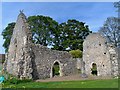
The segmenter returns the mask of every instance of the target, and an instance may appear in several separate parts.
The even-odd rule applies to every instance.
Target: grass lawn
[[[89,80],[75,81],[70,81],[56,82],[31,82],[21,83],[14,85],[16,84],[12,84],[10,85],[4,84],[3,87],[8,88],[118,88],[118,79],[113,79],[109,80]]]

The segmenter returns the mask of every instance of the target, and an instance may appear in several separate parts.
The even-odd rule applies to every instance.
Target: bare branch
[[[107,18],[107,19],[101,28],[100,27],[99,33],[100,33],[107,38],[108,42],[109,42],[113,43],[116,47],[120,47],[120,43],[119,45],[120,41],[120,27],[119,23],[120,19],[116,17],[111,17]]]

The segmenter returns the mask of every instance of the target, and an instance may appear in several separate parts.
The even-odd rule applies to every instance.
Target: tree
[[[13,23],[9,23],[7,27],[3,30],[2,35],[3,35],[3,39],[5,39],[5,40],[3,44],[4,49],[5,47],[5,52],[9,51],[8,50],[9,44],[10,44],[10,40],[12,36],[13,31],[15,24],[15,22],[11,22]]]
[[[119,2],[115,2],[114,5],[114,7],[118,9],[117,12],[118,10],[118,18],[120,18],[120,0]],[[119,24],[120,26],[120,21]]]
[[[108,42],[113,43],[116,47],[120,47],[120,28],[118,24],[119,21],[120,23],[120,19],[116,17],[111,17],[107,18],[107,19],[102,27],[100,28],[99,33],[100,33],[107,38]]]
[[[59,50],[74,50],[78,49],[82,50],[83,39],[85,39],[85,37],[92,31],[89,31],[89,29],[87,25],[84,24],[86,23],[80,22],[79,21],[72,19],[74,20],[69,20],[66,22],[62,23],[58,25],[58,21],[57,23],[56,21],[49,17],[43,16],[39,16],[40,15],[36,16],[32,16],[28,17],[27,21],[30,27],[31,33],[32,31],[33,42],[36,44],[40,44],[44,46],[52,46],[52,49]],[[10,23],[5,29],[2,33],[3,37],[5,40],[4,45],[3,43],[3,47],[7,50],[4,50],[7,52],[10,42],[10,41],[15,23]]]
[[[74,50],[78,49],[82,50],[83,48],[83,41],[85,38],[91,31],[89,31],[88,25],[85,25],[85,23],[77,21],[78,20],[73,19],[71,20],[67,20],[69,21],[60,24],[58,30],[59,28],[59,34],[60,34],[58,38],[58,35],[56,40],[56,37],[54,42],[52,42],[56,45],[52,46],[55,48],[53,49],[62,50]]]
[[[30,26],[30,28],[32,32],[33,36],[33,40],[35,44],[40,44],[45,46],[53,44],[52,43],[52,41],[56,32],[56,31],[58,24],[56,21],[49,17],[43,16],[38,16],[40,15],[36,16],[32,16],[28,17],[28,22]]]
[[[32,32],[33,38],[33,42],[36,44],[40,44],[45,46],[53,44],[52,43],[52,41],[54,37],[54,35],[58,35],[54,33],[57,33],[57,29],[56,28],[58,27],[58,23],[56,21],[49,17],[41,16],[37,15],[39,16],[32,16],[28,17],[27,22],[29,23],[31,32]],[[5,48],[5,52],[9,51],[8,50],[8,46],[9,48],[10,41],[13,31],[15,24],[16,23],[9,23],[7,27],[3,30],[2,35],[3,35],[3,39],[5,39],[3,46]]]
[[[114,5],[114,7],[118,9],[117,11],[118,13],[118,17],[120,20],[120,0],[119,2],[115,2]],[[120,22],[118,22],[118,27],[120,30]]]

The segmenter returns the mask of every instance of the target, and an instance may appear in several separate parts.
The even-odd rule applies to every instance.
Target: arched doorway
[[[94,63],[92,64],[91,73],[92,75],[96,75],[97,77],[97,67],[96,63]]]
[[[52,65],[51,67],[50,78],[54,77],[55,76],[63,76],[62,69],[63,69],[62,65],[63,67],[62,62],[61,64],[59,60],[55,60]]]
[[[55,62],[53,65],[52,70],[52,74],[53,76],[52,77],[56,76],[60,76],[60,67],[58,62]]]

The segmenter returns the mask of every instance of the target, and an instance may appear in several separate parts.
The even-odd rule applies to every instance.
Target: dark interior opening
[[[106,54],[105,52],[104,54]]]
[[[97,67],[96,63],[94,63],[92,64],[91,73],[92,75],[96,75],[97,77]]]
[[[59,76],[60,75],[59,70],[60,70],[59,63],[57,62],[55,62],[53,66],[53,70],[52,68],[53,74],[53,78],[55,76]]]

